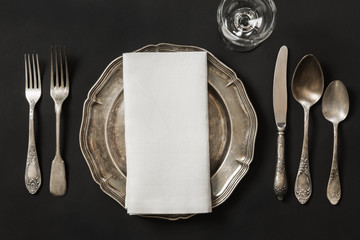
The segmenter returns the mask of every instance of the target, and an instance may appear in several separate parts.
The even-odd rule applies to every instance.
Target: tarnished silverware
[[[34,132],[34,112],[35,106],[41,96],[41,82],[39,65],[38,54],[24,54],[25,66],[25,92],[26,98],[29,104],[29,132],[28,149],[26,165],[25,172],[25,183],[26,187],[31,194],[35,194],[40,187],[41,183],[41,175],[36,148]]]
[[[55,104],[56,122],[56,154],[54,159],[52,162],[50,178],[50,193],[55,196],[61,196],[65,195],[66,191],[66,180],[65,165],[60,153],[60,119],[62,106],[63,102],[67,97],[69,93],[69,79],[67,61],[65,46],[64,48],[58,47],[60,48],[55,47],[55,49],[51,48],[51,77],[50,94],[53,99]],[[55,68],[55,75],[54,72],[54,66]]]
[[[285,166],[285,159],[284,155],[285,143],[285,139],[284,135],[286,126],[287,102],[287,64],[288,50],[286,46],[282,46],[279,51],[276,63],[274,75],[273,90],[273,104],[275,120],[278,131],[277,144],[277,159],[275,175],[274,180],[274,192],[278,199],[282,200],[287,191],[288,186],[287,182]]]
[[[301,204],[305,204],[311,196],[312,190],[312,185],[309,165],[308,150],[308,137],[309,115],[310,107],[316,103],[321,97],[324,86],[324,79],[321,67],[317,59],[312,55],[305,55],[298,64],[294,72],[292,82],[292,92],[295,99],[303,106],[304,112],[304,134],[301,157],[298,171],[295,184],[295,195]]]
[[[338,124],[346,118],[348,114],[349,108],[349,99],[348,94],[346,88],[342,82],[337,80],[330,83],[325,92],[323,97],[322,104],[322,111],[325,118],[332,123],[333,123],[334,135],[333,155],[332,162],[331,170],[328,182],[327,191],[327,197],[332,205],[336,205],[341,197],[341,188],[338,167],[338,159],[337,148],[338,142],[337,138],[338,132]]]

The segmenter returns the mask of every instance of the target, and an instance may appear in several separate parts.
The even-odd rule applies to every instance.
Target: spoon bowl
[[[322,110],[323,114],[326,119],[334,124],[337,124],[342,121],[347,117],[349,109],[349,99],[348,94],[346,88],[342,82],[337,80],[330,83],[325,92],[323,97],[322,104]]]
[[[295,195],[301,204],[305,204],[311,196],[312,190],[312,185],[309,165],[308,150],[308,137],[309,115],[310,107],[316,103],[321,97],[324,85],[324,79],[321,67],[317,59],[312,55],[310,54],[303,57],[298,64],[294,72],[292,80],[292,92],[295,99],[303,106],[304,112],[304,134],[301,157],[294,190],[295,191]]]
[[[292,83],[292,92],[295,99],[304,107],[310,107],[317,102],[320,98],[322,94],[324,86],[324,79],[322,70],[320,65],[317,59],[312,55],[310,54],[303,57],[298,64],[294,72]]]

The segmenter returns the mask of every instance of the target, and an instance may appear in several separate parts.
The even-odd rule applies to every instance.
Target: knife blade
[[[284,155],[285,145],[285,139],[284,135],[286,126],[287,102],[287,66],[288,50],[286,46],[282,46],[279,51],[278,54],[275,67],[273,83],[273,105],[275,120],[278,132],[277,137],[277,157],[275,174],[274,183],[274,192],[276,196],[279,200],[282,200],[287,191],[288,186],[287,182],[285,166],[285,159]]]

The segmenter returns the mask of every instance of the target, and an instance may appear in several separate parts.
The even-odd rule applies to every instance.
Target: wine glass
[[[270,36],[275,26],[276,8],[275,3],[271,0],[222,0],[218,8],[217,13],[218,30],[223,41],[227,47],[231,50],[243,52],[252,50],[253,49]]]

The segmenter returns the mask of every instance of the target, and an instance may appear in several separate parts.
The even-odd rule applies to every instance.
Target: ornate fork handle
[[[25,172],[25,183],[26,187],[31,194],[35,194],[40,187],[41,183],[41,176],[39,164],[37,154],[35,142],[34,131],[34,105],[33,107],[30,103],[29,124],[29,138],[28,149],[26,165]]]
[[[274,192],[278,199],[282,200],[287,191],[288,187],[286,174],[285,165],[285,159],[284,155],[285,143],[284,130],[280,130],[278,133],[277,142],[277,159],[275,175],[274,182]]]

